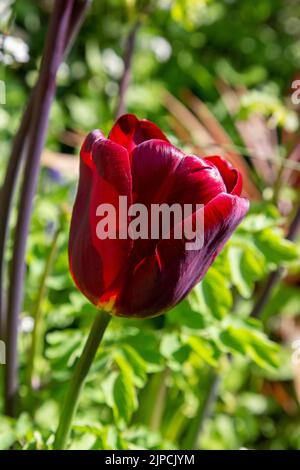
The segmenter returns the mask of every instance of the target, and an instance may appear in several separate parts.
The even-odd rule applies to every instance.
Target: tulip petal
[[[92,243],[91,231],[89,229],[89,208],[93,177],[93,167],[91,151],[94,144],[98,139],[103,138],[103,134],[99,130],[95,130],[88,135],[83,144],[81,151],[79,184],[72,214],[69,242],[69,259],[70,271],[74,281],[77,286],[90,301],[95,304],[97,303],[103,283],[102,278],[102,263]]]
[[[132,158],[132,170],[134,201],[144,204],[148,207],[149,213],[151,212],[150,204],[180,204],[183,213],[184,204],[191,204],[191,212],[196,211],[196,204],[205,204],[217,195],[226,191],[226,187],[218,170],[214,164],[195,156],[186,155],[174,146],[161,140],[154,139],[141,144],[134,150]],[[133,263],[138,264],[142,258],[153,253],[158,240],[143,240],[139,239],[135,241],[131,258]]]
[[[219,156],[209,156],[204,158],[205,160],[213,163],[218,169],[226,185],[227,191],[228,193],[240,196],[242,189],[242,176],[239,171],[232,166],[226,159]]]
[[[247,212],[248,208],[248,200],[224,193],[217,196],[204,207],[204,223],[205,227],[204,238],[204,246],[196,251],[186,250],[186,240],[166,239],[159,242],[153,255],[143,259],[130,275],[121,295],[116,304],[118,315],[145,317],[157,315],[170,308],[183,299],[190,291],[204,276],[215,258]],[[192,217],[201,215],[196,213]]]
[[[126,228],[126,235],[129,221],[127,214],[127,210],[120,215],[119,200],[119,196],[125,196],[128,206],[132,203],[132,182],[129,158],[127,150],[123,147],[107,139],[101,139],[94,144],[92,154],[96,169],[93,175],[93,180],[90,207],[90,213],[89,222],[92,235],[93,244],[101,258],[102,262],[105,267],[105,271],[103,274],[104,288],[106,295],[109,290],[117,291],[121,280],[122,274],[126,268],[127,262],[133,243],[130,238],[123,239],[119,239],[119,231]],[[116,220],[116,240],[110,236],[105,239],[99,239],[97,235],[97,225],[100,219],[96,216],[97,208],[102,204],[110,204],[115,211],[115,216],[111,221],[112,225]]]
[[[171,200],[175,202],[179,201],[183,204],[206,204],[217,195],[226,191],[226,187],[217,167],[208,161],[192,155],[187,155],[180,163],[176,171],[175,177],[176,181],[172,189],[171,196]]]
[[[109,135],[109,139],[122,146],[126,148],[129,153],[138,145],[143,142],[152,139],[159,139],[168,142],[168,140],[162,132],[155,124],[150,121],[144,119],[140,121],[134,114],[125,114],[118,119],[114,125]]]
[[[121,275],[125,269],[132,246],[132,239],[117,240],[109,238],[100,239],[97,233],[97,226],[101,218],[97,213],[97,208],[102,204],[110,204],[116,215],[117,221],[119,221],[119,196],[126,196],[129,204],[131,204],[132,192],[132,186],[130,165],[128,153],[126,149],[105,138],[96,139],[89,145],[92,138],[88,138],[81,154],[81,164],[79,185],[72,218],[69,250],[70,254],[70,265],[73,277],[77,285],[82,291],[94,304],[98,305],[115,297],[122,283]],[[116,235],[120,231],[122,224],[127,227],[128,221],[127,217],[116,224]],[[115,217],[110,221],[113,227]]]
[[[135,199],[143,203],[161,203],[166,202],[170,204],[176,203],[187,204],[205,204],[218,194],[225,191],[226,193],[226,188],[218,169],[214,164],[210,162],[195,156],[186,155],[178,149],[169,143],[164,142],[160,140],[153,139],[143,143],[136,147],[133,153],[132,163],[133,190],[135,195]]]
[[[103,134],[100,130],[96,129],[89,133],[85,139],[82,145],[80,153],[80,156],[84,163],[91,168],[93,168],[94,167],[92,159],[92,149],[94,144],[99,140],[105,138]]]

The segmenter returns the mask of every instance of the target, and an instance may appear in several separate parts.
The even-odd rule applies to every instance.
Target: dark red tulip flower
[[[157,315],[171,308],[184,298],[196,284],[202,279],[215,258],[248,211],[248,201],[240,196],[242,188],[241,174],[224,159],[218,156],[202,158],[185,154],[172,145],[156,125],[146,120],[139,120],[133,115],[128,114],[119,118],[106,139],[100,130],[92,131],[86,138],[81,150],[80,179],[72,217],[69,246],[69,259],[72,276],[79,290],[96,306],[108,310],[114,315],[143,318]],[[170,229],[170,237],[155,239],[134,239],[124,236],[124,231],[131,220],[129,213],[123,214],[119,204],[120,196],[126,196],[129,205],[139,203],[149,207],[153,204],[174,203],[195,205],[202,204],[203,208],[192,213],[190,217],[194,223],[201,211],[204,218],[203,246],[196,250],[188,250],[184,236],[180,240],[174,236],[174,225]],[[97,207],[107,203],[115,208],[117,218],[116,237],[100,239],[97,234],[97,227],[100,219]]]

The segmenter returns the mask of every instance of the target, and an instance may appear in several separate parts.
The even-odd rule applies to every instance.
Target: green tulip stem
[[[76,412],[81,391],[88,373],[106,329],[112,316],[103,311],[100,311],[95,318],[82,353],[77,363],[65,398],[59,423],[57,430],[53,447],[56,450],[64,450],[67,444],[73,418]]]

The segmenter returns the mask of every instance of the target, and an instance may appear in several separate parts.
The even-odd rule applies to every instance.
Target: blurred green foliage
[[[294,285],[280,284],[263,314],[262,321],[249,318],[258,284],[276,267],[282,266],[299,275],[299,247],[284,239],[283,218],[271,202],[267,200],[252,205],[249,214],[215,262],[205,278],[182,303],[162,317],[144,321],[114,319],[98,352],[81,399],[78,413],[72,429],[70,449],[137,449],[190,448],[195,439],[212,371],[219,372],[222,378],[216,407],[198,444],[205,449],[236,449],[241,447],[271,449],[300,449],[299,410],[294,389],[290,345],[279,337],[278,326],[280,315],[299,316],[299,291]],[[132,80],[127,96],[128,111],[153,120],[166,131],[174,143],[181,143],[173,132],[161,98],[164,88],[179,97],[182,89],[190,89],[211,106],[216,116],[231,133],[233,128],[221,105],[216,83],[220,79],[234,86],[251,88],[251,92],[242,102],[238,117],[246,117],[257,109],[270,119],[276,115],[276,125],[293,130],[297,127],[297,118],[285,106],[281,97],[287,92],[300,64],[300,5],[294,0],[261,0],[254,5],[252,0],[158,0],[142,13],[143,26],[139,32],[132,68]],[[28,247],[24,306],[20,326],[21,381],[22,415],[16,420],[0,417],[0,448],[46,449],[51,447],[60,405],[95,312],[94,308],[75,288],[68,271],[67,250],[68,220],[59,229],[58,245],[53,270],[47,280],[47,293],[41,304],[43,319],[33,377],[33,392],[29,391],[26,377],[33,313],[45,264],[62,212],[69,211],[74,197],[76,182],[70,181],[55,171],[43,168],[37,193]],[[57,97],[52,110],[47,147],[55,152],[78,153],[77,145],[65,138],[66,130],[83,134],[95,127],[108,131],[113,121],[118,94],[118,82],[122,74],[124,42],[130,27],[142,7],[139,1],[95,1],[69,56],[59,71]],[[22,0],[11,4],[16,23],[9,27],[12,35],[20,36],[29,49],[29,61],[14,60],[2,70],[6,85],[6,105],[0,108],[0,145],[2,173],[24,104],[37,76],[51,1]],[[279,385],[287,400],[283,403],[274,391]]]

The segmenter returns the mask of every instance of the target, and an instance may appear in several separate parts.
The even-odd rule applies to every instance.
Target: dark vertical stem
[[[33,198],[35,193],[39,169],[40,156],[43,148],[48,124],[50,108],[55,94],[56,82],[56,73],[63,57],[64,47],[74,0],[57,0],[52,15],[44,54],[41,67],[41,71],[36,91],[28,139],[28,157],[25,167],[23,184],[21,190],[18,217],[16,227],[8,296],[7,335],[7,364],[5,370],[5,412],[9,415],[14,415],[16,411],[16,400],[18,388],[18,377],[17,342],[19,313],[22,305],[23,289],[23,282],[25,270],[25,254],[27,238],[31,216]]]
[[[199,399],[199,402],[195,417],[193,419],[189,424],[188,428],[184,436],[183,442],[181,444],[183,449],[191,450],[199,448],[199,440],[201,435],[203,431],[204,425],[207,419],[212,413],[213,407],[217,399],[218,389],[219,388],[220,376],[216,373],[214,369],[210,368],[207,374],[207,378],[202,377],[199,383],[199,387],[205,386],[203,399]]]
[[[64,56],[68,55],[70,48],[72,48],[75,39],[79,31],[84,20],[88,10],[93,0],[76,0],[72,13],[69,26],[68,31],[66,35],[64,49]]]
[[[220,382],[220,376],[213,372],[210,378],[209,383],[209,391],[206,396],[204,402],[199,409],[199,418],[197,430],[194,439],[192,443],[192,449],[196,449],[199,445],[200,438],[203,432],[204,425],[207,419],[211,416],[215,402],[217,401],[218,394]]]
[[[283,269],[279,268],[275,271],[271,272],[258,296],[252,311],[251,316],[255,318],[259,318],[270,297],[273,287],[278,283],[282,275]]]
[[[16,185],[22,160],[22,156],[24,152],[24,148],[31,120],[35,89],[33,89],[30,95],[29,100],[21,121],[19,129],[14,140],[11,154],[8,163],[6,172],[0,194],[0,212],[1,216],[0,223],[0,339],[4,339],[5,325],[5,311],[6,309],[4,295],[4,265],[5,249],[7,238],[10,217],[10,213]],[[87,10],[91,3],[91,0],[77,0],[72,12],[69,28],[66,36],[64,49],[65,56],[68,52],[85,16]]]
[[[290,241],[295,241],[297,235],[299,230],[300,230],[300,203],[299,201],[299,206],[296,211],[296,212],[292,221],[286,238]]]
[[[126,94],[128,87],[130,79],[130,71],[136,40],[137,33],[140,26],[140,21],[136,21],[136,22],[131,30],[127,39],[126,46],[124,61],[124,69],[123,74],[120,81],[119,90],[119,99],[116,114],[116,118],[124,114],[125,110],[125,102]]]
[[[14,141],[10,158],[8,162],[7,170],[5,176],[0,195],[0,212],[1,216],[0,227],[0,339],[4,339],[5,320],[4,315],[5,310],[4,287],[4,267],[5,249],[9,224],[9,216],[16,184],[20,167],[22,154],[24,149],[27,133],[29,128],[31,113],[35,94],[31,93],[27,107],[23,115],[19,129]]]

